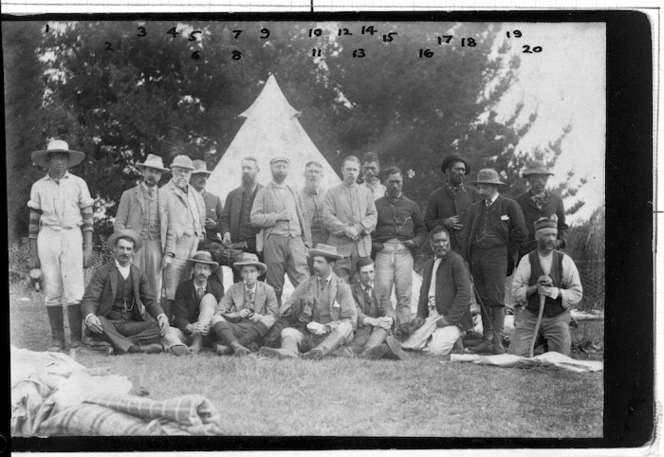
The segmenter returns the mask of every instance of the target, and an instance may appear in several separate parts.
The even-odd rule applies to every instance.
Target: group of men
[[[517,255],[521,259],[514,275],[513,296],[524,305],[509,351],[520,354],[538,334],[546,339],[549,349],[570,354],[569,307],[581,301],[579,274],[570,258],[557,249],[564,246],[564,210],[561,199],[544,188],[550,172],[540,163],[531,164],[523,173],[531,188],[515,200],[499,195],[502,184],[495,169],[481,169],[472,189],[463,183],[471,168],[463,157],[450,153],[441,164],[447,182],[430,195],[424,215],[416,203],[403,195],[403,172],[396,166],[387,167],[381,184],[378,155],[347,156],[341,165],[342,183],[328,189],[322,189],[323,166],[314,160],[305,165],[305,188],[296,190],[287,182],[291,163],[286,156],[270,160],[271,182],[265,186],[258,184],[259,163],[253,156],[242,159],[242,183],[223,200],[205,190],[209,172],[204,161],[177,154],[170,166],[171,180],[159,189],[158,183],[166,171],[161,157],[150,154],[136,167],[142,172],[142,182],[122,194],[112,234],[106,242],[115,260],[97,269],[84,289],[83,268],[92,262],[92,201],[85,181],[69,173],[68,168],[81,162],[86,154],[71,150],[63,140],[53,140],[45,150],[33,152],[32,160],[49,172],[32,186],[30,202],[30,266],[42,268],[47,309],[53,340],[50,351],[64,349],[63,305],[67,305],[71,347],[81,346],[83,324],[90,338],[107,342],[109,354],[166,352],[176,355],[197,353],[209,345],[220,355],[242,356],[255,352],[266,357],[318,359],[326,356],[407,359],[405,349],[445,356],[472,326],[470,303],[475,292],[482,311],[484,336],[474,351],[502,353],[505,281],[512,272]],[[411,315],[414,259],[428,238],[434,257],[426,263],[416,316]],[[211,253],[230,247],[243,252],[231,261],[234,283],[225,290],[220,265]],[[286,274],[296,290],[282,301]],[[539,296],[545,297],[544,318],[538,321]],[[396,305],[390,300],[394,288]]]

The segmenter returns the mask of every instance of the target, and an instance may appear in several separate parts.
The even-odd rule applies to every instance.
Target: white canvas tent
[[[231,190],[239,186],[241,182],[241,161],[243,157],[252,156],[258,160],[260,170],[257,180],[264,185],[270,182],[271,178],[269,162],[273,157],[282,156],[288,157],[291,163],[286,182],[299,191],[304,185],[304,167],[308,161],[315,160],[323,165],[323,187],[328,188],[340,183],[340,178],[313,143],[297,119],[300,113],[289,104],[278,85],[275,77],[271,74],[258,97],[250,107],[239,116],[246,119],[227,150],[217,164],[207,183],[207,190],[221,197],[223,202]]]

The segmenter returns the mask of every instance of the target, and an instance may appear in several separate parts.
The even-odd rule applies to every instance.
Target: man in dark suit
[[[475,349],[476,352],[485,352],[493,350],[494,354],[501,354],[505,352],[501,339],[504,328],[505,310],[505,278],[508,271],[508,257],[513,257],[516,253],[516,249],[526,238],[528,233],[521,208],[516,201],[502,196],[498,193],[498,187],[506,185],[499,180],[497,171],[491,169],[479,170],[477,181],[470,183],[476,185],[482,200],[476,203],[470,208],[466,222],[458,238],[463,250],[464,257],[469,263],[472,277],[482,304],[483,340]],[[494,333],[499,337],[494,339]]]
[[[158,184],[163,173],[169,170],[164,168],[162,158],[153,154],[149,154],[143,163],[137,163],[136,167],[140,169],[143,175],[142,182],[136,186],[123,192],[118,208],[114,224],[114,231],[118,232],[127,229],[131,229],[137,232],[141,236],[143,247],[135,250],[132,262],[147,276],[150,288],[158,302],[160,298],[162,279],[162,250]]]
[[[388,339],[395,339],[391,336],[396,320],[396,315],[388,296],[384,296],[379,300],[376,295],[374,286],[375,272],[374,263],[370,257],[359,258],[357,265],[360,277],[360,281],[351,285],[351,291],[357,307],[358,318],[356,331],[350,344],[335,351],[332,355],[344,357],[357,357],[373,359],[386,358],[404,359],[408,357],[393,340],[391,345],[385,344]],[[391,348],[395,348],[394,353]]]
[[[412,326],[417,329],[401,346],[405,349],[420,350],[433,356],[447,356],[464,331],[473,327],[470,311],[471,285],[470,277],[465,263],[460,255],[451,250],[450,235],[444,227],[436,226],[430,234],[430,243],[435,257],[425,263],[419,298],[417,316],[412,322]]]
[[[193,264],[193,277],[178,286],[173,304],[175,333],[184,344],[189,344],[191,352],[197,355],[202,348],[203,341],[209,333],[211,323],[217,304],[224,295],[224,288],[213,273],[219,268],[219,264],[213,260],[211,254],[206,251],[198,251],[193,257],[187,260]]]
[[[465,186],[464,180],[471,170],[470,165],[465,158],[455,153],[451,153],[444,158],[440,169],[444,174],[446,178],[445,184],[432,192],[428,198],[424,218],[427,230],[431,231],[437,226],[442,226],[447,229],[450,236],[451,247],[456,253],[461,253],[461,248],[457,240],[457,234],[463,227],[463,219],[471,205],[481,199],[476,189]]]
[[[130,262],[135,248],[141,249],[142,241],[138,233],[132,230],[124,230],[115,233],[108,238],[107,247],[113,251],[115,261],[97,268],[86,289],[81,306],[85,323],[93,337],[110,343],[112,347],[111,353],[119,354],[145,352],[150,353],[161,352],[162,348],[159,341],[175,355],[184,355],[190,351],[178,341],[171,328],[167,317],[151,292],[147,278],[143,272]],[[146,316],[146,310],[156,321]]]
[[[519,259],[537,248],[537,243],[535,235],[534,223],[541,218],[557,214],[557,232],[556,249],[564,249],[565,245],[564,236],[568,227],[565,221],[565,209],[561,197],[545,189],[549,176],[553,175],[541,161],[535,161],[530,163],[521,175],[528,181],[530,189],[515,198],[521,207],[524,215],[525,222],[529,232],[526,240],[519,249]]]
[[[263,186],[257,182],[257,175],[260,170],[256,159],[252,157],[246,157],[241,161],[242,173],[242,181],[241,186],[231,191],[227,196],[220,220],[220,230],[223,244],[228,247],[241,245],[246,252],[256,254],[262,261],[262,255],[257,252],[256,237],[261,228],[254,227],[250,221],[250,214],[257,193]],[[233,282],[238,282],[242,280],[239,270],[233,269]],[[259,278],[262,282],[265,278],[264,275]]]

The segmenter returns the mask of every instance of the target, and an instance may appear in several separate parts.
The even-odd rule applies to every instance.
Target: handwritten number
[[[261,34],[260,38],[262,39],[266,39],[270,36],[270,32],[269,29],[265,28],[261,29]]]
[[[242,30],[233,30],[232,32],[234,35],[233,39],[238,39],[238,38],[242,32]]]
[[[354,50],[352,55],[353,57],[362,58],[366,56],[365,51],[363,48],[359,48],[361,49]]]
[[[538,53],[542,52],[543,48],[540,46],[536,46],[531,48],[529,45],[523,45],[523,53]]]
[[[172,39],[175,39],[180,33],[176,31],[176,28],[174,27],[170,29],[165,33],[172,35]]]
[[[47,24],[46,23],[44,33],[49,33],[50,29],[49,25]]]
[[[240,60],[241,58],[241,52],[237,50],[234,50],[232,54],[232,60]]]
[[[139,33],[135,36],[140,37],[145,37],[147,34],[146,28],[142,26],[140,26],[137,28],[139,31]]]
[[[519,30],[515,30],[511,32],[507,30],[506,34],[507,38],[509,38],[513,35],[515,38],[519,38],[522,37],[522,32]]]
[[[199,60],[200,58],[199,51],[194,51],[191,56],[192,59],[195,60]]]
[[[107,51],[112,51],[115,49],[112,47],[112,43],[107,41],[106,43],[105,41],[105,48],[103,48]]]
[[[197,38],[196,34],[200,34],[203,32],[199,30],[196,31],[193,31],[190,33],[188,41],[193,42],[193,41],[197,41]]]

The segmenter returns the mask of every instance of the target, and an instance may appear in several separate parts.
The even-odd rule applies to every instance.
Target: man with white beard
[[[165,295],[162,305],[167,317],[171,319],[171,308],[175,295],[177,287],[184,278],[188,279],[189,275],[185,275],[186,271],[191,271],[187,263],[187,259],[192,258],[196,252],[199,242],[205,238],[205,202],[199,193],[188,184],[194,167],[192,160],[187,155],[177,155],[171,165],[172,179],[159,190],[159,197],[161,224],[161,238],[164,255],[162,262]]]
[[[323,206],[326,190],[321,187],[321,183],[324,176],[322,164],[312,160],[305,165],[305,185],[301,192],[304,214],[307,221],[310,227],[313,246],[326,243],[328,238],[328,232],[325,226],[323,218]],[[313,265],[311,257],[307,257],[310,273],[313,274]]]

